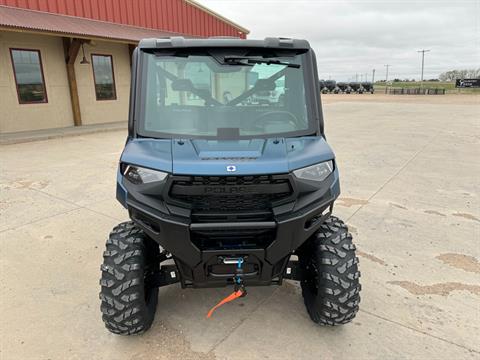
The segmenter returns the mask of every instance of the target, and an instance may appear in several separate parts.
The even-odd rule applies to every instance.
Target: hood
[[[286,173],[299,168],[335,158],[333,152],[322,137],[302,137],[295,138],[256,139],[244,140],[191,140],[169,139],[133,139],[128,142],[120,160],[124,162],[181,175],[253,175]]]

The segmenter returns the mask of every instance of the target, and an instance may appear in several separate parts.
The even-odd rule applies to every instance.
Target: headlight
[[[298,178],[307,180],[318,181],[322,181],[326,179],[333,171],[333,161],[327,161],[321,163],[310,166],[293,171],[294,175]]]
[[[132,165],[127,165],[124,171],[123,175],[131,182],[135,184],[145,184],[164,180],[168,174],[164,172],[153,170]]]

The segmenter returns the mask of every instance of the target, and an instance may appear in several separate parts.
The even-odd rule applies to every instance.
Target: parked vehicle
[[[321,93],[325,93],[324,94],[329,92],[328,88],[327,88],[324,80],[320,80],[319,83],[319,85]]]
[[[351,87],[352,91],[357,93],[362,95],[365,90],[360,82],[350,82],[349,85]]]
[[[372,95],[374,92],[374,87],[373,83],[369,82],[362,82],[361,84],[364,89],[365,92],[370,92]]]
[[[360,275],[351,234],[343,221],[332,215],[334,203],[340,193],[338,165],[325,137],[315,54],[306,40],[267,38],[263,40],[221,39],[188,39],[172,38],[142,40],[133,53],[128,135],[118,168],[116,193],[118,201],[127,209],[131,220],[117,225],[108,236],[102,267],[100,300],[104,323],[111,332],[124,335],[143,333],[152,325],[158,302],[158,287],[178,283],[184,288],[232,287],[234,292],[209,311],[209,317],[219,305],[246,295],[246,287],[280,285],[286,279],[299,280],[307,311],[313,321],[323,325],[341,325],[351,321],[359,310]],[[259,104],[252,100],[262,91],[281,91],[277,102]]]
[[[341,90],[339,91],[343,93],[350,94],[352,91],[352,89],[348,83],[343,82],[339,82],[338,84],[337,82],[337,87]]]
[[[334,80],[326,80],[325,82],[325,86],[328,91],[329,92],[333,92],[335,90],[336,86],[336,81]]]

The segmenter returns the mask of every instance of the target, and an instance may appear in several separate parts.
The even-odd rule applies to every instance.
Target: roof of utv
[[[297,50],[309,50],[310,48],[308,41],[299,39],[281,38],[266,38],[262,40],[257,40],[243,39],[232,37],[224,37],[198,38],[170,37],[168,38],[151,38],[140,40],[138,47],[141,49],[154,49],[183,48],[207,48],[216,47],[233,48],[237,47],[242,48],[259,48],[282,49],[286,50],[290,49]]]

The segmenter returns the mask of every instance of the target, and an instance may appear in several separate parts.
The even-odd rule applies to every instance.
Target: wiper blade
[[[235,65],[254,66],[250,64],[265,64],[269,65],[273,64],[278,65],[283,65],[289,67],[296,68],[300,68],[300,64],[295,64],[291,63],[283,62],[277,59],[273,59],[255,58],[249,57],[229,56],[225,56],[223,61],[227,64],[231,65]]]
[[[227,55],[223,60],[223,64],[230,65],[235,65],[250,66],[254,66],[250,63],[243,61],[249,59],[247,58],[231,57],[227,57]]]
[[[283,65],[289,67],[296,68],[300,68],[300,64],[295,64],[291,63],[283,62],[279,60],[272,59],[268,60],[264,59],[250,59],[246,61],[250,64],[264,64],[271,65],[269,64]]]

